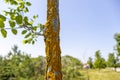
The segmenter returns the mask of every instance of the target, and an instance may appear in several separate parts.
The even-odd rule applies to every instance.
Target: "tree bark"
[[[44,28],[45,32],[44,30],[44,38],[46,49],[46,73],[45,80],[62,80],[61,64],[61,56],[60,41],[59,34],[60,30],[60,26],[59,13],[59,0],[47,0],[47,21]]]

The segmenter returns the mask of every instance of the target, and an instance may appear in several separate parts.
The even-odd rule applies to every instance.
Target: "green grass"
[[[92,70],[81,70],[80,72],[85,75],[88,76],[89,76],[89,80],[120,80],[120,73],[114,71],[109,69],[103,69],[99,71],[100,70],[96,70],[94,69]],[[87,79],[86,78],[86,80],[87,80]]]

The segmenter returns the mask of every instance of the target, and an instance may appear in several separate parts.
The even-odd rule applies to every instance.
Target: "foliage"
[[[116,44],[115,48],[116,52],[116,67],[120,67],[120,33],[116,33],[114,36],[115,41],[116,39]]]
[[[63,56],[62,59],[62,66],[63,70],[62,68],[63,75],[63,79],[66,80],[72,80],[76,78],[78,78],[82,75],[81,74],[79,70],[82,68],[82,64],[81,61],[76,58],[72,57],[73,56],[65,55],[67,56]]]
[[[82,67],[82,62],[78,59],[68,55],[62,57],[63,67],[67,67],[65,66],[69,65],[67,66],[71,65],[72,67],[76,66],[80,66],[81,69]]]
[[[90,56],[87,62],[92,70],[93,67],[93,64],[92,59]]]
[[[3,80],[44,80],[45,68],[46,63],[45,58],[46,57],[40,56],[39,56],[35,58],[29,57],[31,56],[24,52],[20,51],[16,45],[15,45],[9,53],[4,57],[0,56],[0,80],[2,79]],[[82,69],[82,65],[81,61],[76,58],[75,58],[71,56],[67,55],[68,56],[63,56],[62,58],[62,62],[63,66],[62,64],[63,79],[66,80],[79,80],[82,75],[80,72],[81,67]]]
[[[98,68],[100,71],[101,68],[105,68],[106,67],[106,63],[104,58],[101,57],[100,52],[99,50],[95,52],[95,56],[96,58],[94,64],[94,68]]]
[[[13,46],[15,47],[11,49],[13,50],[9,52],[8,55],[4,56],[6,57],[1,57],[0,60],[0,73],[1,71],[0,75],[0,79],[5,80],[12,80],[10,79],[14,80],[12,79],[17,80],[31,80],[29,79],[33,80],[38,79],[41,77],[43,77],[43,65],[40,64],[44,64],[43,62],[43,58],[39,57],[38,58],[34,58],[34,59],[29,56],[31,55],[25,54],[26,53],[20,51],[17,46]],[[37,61],[33,60],[35,59],[39,60]],[[45,58],[44,61],[45,63]],[[39,61],[40,60],[42,61]]]
[[[34,44],[37,39],[38,36],[41,35],[42,35],[43,27],[44,27],[43,25],[39,23],[40,24],[35,24],[35,21],[38,17],[38,15],[33,15],[32,18],[30,18],[25,14],[29,12],[29,8],[32,4],[26,0],[4,0],[5,2],[6,3],[10,5],[12,5],[8,8],[9,10],[3,12],[5,13],[1,14],[0,15],[0,31],[3,37],[6,38],[7,36],[7,29],[11,29],[11,32],[15,35],[17,35],[19,27],[20,29],[22,28],[21,34],[24,35],[25,40],[24,38],[23,42],[24,44],[29,43]],[[9,28],[8,26],[6,27],[5,23],[8,23],[9,24]]]
[[[116,65],[116,59],[114,55],[114,53],[110,53],[108,56],[107,65],[109,67],[115,67]]]
[[[117,44],[116,45],[117,55],[120,56],[120,33],[116,33],[114,36],[114,40],[115,39]]]

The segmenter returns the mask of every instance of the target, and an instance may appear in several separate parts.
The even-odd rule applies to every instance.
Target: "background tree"
[[[114,36],[114,38],[116,41],[115,52],[116,50],[116,66],[119,67],[120,67],[120,33],[116,33]]]
[[[78,59],[68,55],[64,56],[62,58],[62,65],[63,79],[66,80],[74,80],[79,79],[80,76],[81,78],[82,74],[80,73],[80,69],[82,69],[82,65],[83,66],[81,61]]]
[[[117,63],[116,61],[118,67],[120,64],[120,33],[116,33],[114,36],[114,38],[116,41],[115,52],[116,50],[116,57],[117,55],[116,59]]]
[[[108,56],[107,65],[109,67],[114,67],[116,63],[116,59],[114,55],[114,53],[110,53]]]
[[[99,50],[95,52],[95,57],[94,68],[98,68],[99,70],[106,67],[106,63],[104,58],[102,58],[100,54],[100,50]]]
[[[18,33],[17,29],[21,28],[25,29],[20,33],[25,36],[25,41],[24,39],[23,43],[30,43],[34,44],[36,40],[36,38],[40,35],[44,37],[44,41],[46,46],[46,70],[45,79],[48,80],[62,80],[61,63],[61,58],[60,41],[59,34],[60,28],[59,11],[59,0],[47,0],[47,21],[45,25],[40,24],[36,24],[34,23],[36,18],[39,16],[35,15],[34,15],[32,19],[25,15],[25,13],[29,12],[29,8],[27,7],[31,6],[31,3],[25,0],[5,0],[7,4],[8,2],[12,7],[12,5],[16,7],[9,8],[9,10],[8,11],[4,11],[5,15],[1,14],[0,15],[0,31],[3,37],[6,38],[7,36],[7,30],[5,29],[11,29],[11,32],[15,35]],[[9,23],[10,27],[11,28],[6,27],[8,28],[5,27],[5,22]]]
[[[117,55],[120,56],[120,33],[116,33],[114,36],[114,38],[116,41],[116,45],[115,50],[117,50]]]
[[[40,80],[44,80],[45,66],[45,57],[40,56],[35,58],[31,58],[30,55],[26,54],[28,53],[23,52],[20,50],[19,50],[17,46],[14,46],[10,52],[4,57],[1,57],[0,60],[0,80],[38,80],[36,79]]]
[[[93,67],[93,62],[91,57],[90,56],[87,62],[92,70]]]
[[[0,80],[44,80],[45,68],[46,61],[45,63],[45,57],[41,56],[36,57],[32,58],[31,56],[24,52],[20,50],[19,49],[16,45],[15,45],[8,54],[3,57],[1,55],[0,60]],[[63,66],[62,64],[63,79],[66,80],[77,80],[83,78],[84,78],[85,75],[81,74],[80,71],[82,68],[82,64],[80,60],[71,56],[67,55],[62,57],[62,62]]]

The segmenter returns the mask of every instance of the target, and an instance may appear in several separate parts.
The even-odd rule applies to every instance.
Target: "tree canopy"
[[[95,56],[96,58],[94,64],[94,68],[98,68],[100,71],[101,68],[105,68],[106,67],[106,63],[104,58],[102,56],[101,58],[100,51],[101,50],[99,50],[95,52]]]

